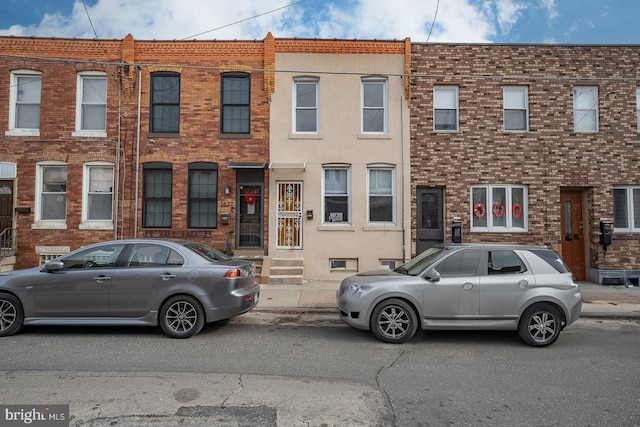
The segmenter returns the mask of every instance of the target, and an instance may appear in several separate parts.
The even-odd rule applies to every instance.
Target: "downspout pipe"
[[[140,141],[140,130],[141,124],[140,120],[141,114],[141,67],[139,66],[137,67],[138,73],[138,88],[137,111],[137,123],[136,146],[135,169],[135,184],[134,207],[134,222],[133,239],[137,238],[138,220],[138,211],[139,183],[139,163]]]

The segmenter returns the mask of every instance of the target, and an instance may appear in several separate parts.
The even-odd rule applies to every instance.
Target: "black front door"
[[[418,254],[436,244],[444,242],[443,205],[443,188],[417,188],[417,236],[416,249]]]

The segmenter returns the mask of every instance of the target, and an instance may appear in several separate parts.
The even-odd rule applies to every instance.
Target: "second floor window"
[[[458,131],[458,88],[454,86],[439,86],[434,88],[434,130],[439,131]]]
[[[504,131],[528,131],[528,95],[526,87],[504,87],[503,90],[504,116]]]
[[[11,78],[11,93],[10,118],[9,129],[31,130],[35,130],[39,129],[40,115],[41,86],[42,80],[40,73],[32,71],[26,70],[12,73]]]
[[[229,133],[246,134],[250,133],[250,75],[241,73],[222,74],[221,119],[222,133]]]
[[[176,73],[153,73],[151,76],[151,93],[150,132],[155,133],[179,133],[180,109],[180,75]]]
[[[188,228],[217,228],[217,203],[218,181],[218,172],[216,163],[203,163],[189,163],[188,188]]]
[[[106,131],[107,80],[106,74],[101,72],[84,72],[78,74],[77,87],[76,131]]]
[[[366,78],[362,80],[362,133],[387,133],[387,113],[386,109],[387,101],[387,83],[386,79],[378,78]]]
[[[62,164],[43,164],[38,166],[39,178],[39,219],[43,221],[58,221],[66,219],[67,183],[67,166]]]
[[[152,162],[143,165],[143,227],[154,228],[170,228],[172,224],[172,164],[161,162]]]
[[[318,133],[318,80],[311,78],[303,78],[294,80],[294,103],[295,107],[294,120],[294,132],[299,133]]]
[[[598,89],[595,87],[574,87],[573,92],[574,122],[574,132],[598,132]]]

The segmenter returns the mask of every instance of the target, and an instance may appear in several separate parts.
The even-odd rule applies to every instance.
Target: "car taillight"
[[[247,271],[242,269],[236,268],[237,269],[232,269],[227,271],[224,275],[223,277],[228,278],[234,278],[245,277],[249,276]]]

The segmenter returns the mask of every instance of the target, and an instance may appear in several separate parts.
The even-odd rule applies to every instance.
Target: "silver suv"
[[[396,269],[360,273],[344,279],[337,293],[337,303],[344,321],[355,328],[369,330],[379,339],[391,343],[404,343],[414,336],[419,326],[423,329],[453,330],[472,329],[497,330],[516,330],[526,343],[533,346],[547,346],[556,341],[562,329],[579,319],[582,303],[581,294],[569,270],[558,254],[548,248],[532,246],[464,244],[432,247]]]

